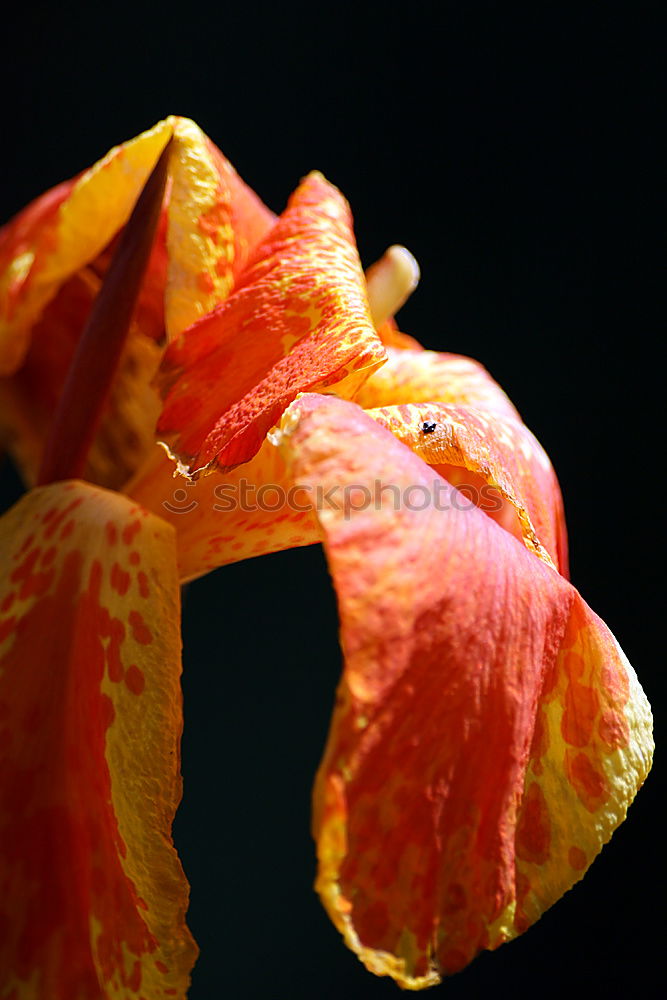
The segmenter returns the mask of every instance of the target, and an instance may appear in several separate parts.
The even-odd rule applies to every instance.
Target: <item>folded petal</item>
[[[236,173],[222,154],[190,119],[171,117],[143,135],[114,149],[94,167],[37,200],[0,232],[0,375],[14,372],[14,379],[0,378],[0,441],[11,451],[29,485],[34,483],[44,441],[73,356],[97,292],[111,262],[120,233],[149,173],[172,130],[169,188],[134,313],[129,340],[85,474],[88,480],[114,489],[122,486],[150,448],[161,403],[151,383],[161,356],[165,332],[173,336],[225,298],[251,252],[275,220],[273,216]]]
[[[74,180],[62,185],[43,196],[21,213],[3,232],[0,244],[0,375],[10,375],[22,362],[29,344],[31,328],[48,302],[63,283],[85,265],[95,259],[125,223],[154,165],[171,134],[172,124],[164,120],[131,141],[115,147],[101,160]]]
[[[154,453],[127,487],[127,493],[144,507],[153,511],[173,526],[177,535],[178,569],[181,582],[186,582],[222,565],[281,550],[321,542],[322,533],[314,511],[314,498],[294,485],[280,450],[267,439],[256,455],[248,462],[228,472],[213,471],[193,481],[177,473],[173,462],[162,448],[156,446]]]
[[[212,465],[229,468],[249,460],[259,450],[267,432],[298,393],[311,388],[334,388],[339,394],[352,393],[374,368],[381,364],[386,355],[371,322],[363,276],[353,236],[350,210],[341,193],[315,172],[298,187],[282,216],[252,257],[231,297],[169,346],[163,364],[161,382],[166,402],[158,425],[159,434],[191,473]]]
[[[9,996],[34,1000],[100,1000],[165,996],[184,997],[196,948],[183,922],[189,891],[169,835],[181,789],[178,765],[181,727],[179,600],[173,529],[125,498],[76,481],[40,488],[26,495],[0,522],[2,628],[0,636],[0,978]]]
[[[423,403],[378,408],[367,412],[463,493],[465,497],[522,540],[528,549],[567,576],[567,537],[562,499],[558,482],[548,457],[533,434],[518,419],[495,414],[490,418],[480,409],[469,406]]]
[[[556,658],[544,678],[541,700],[536,717],[523,797],[515,834],[516,874],[516,904],[511,933],[521,933],[586,871],[598,852],[624,818],[637,786],[649,771],[652,753],[651,712],[635,673],[611,632],[576,592],[567,626]]]
[[[286,413],[282,441],[296,483],[331,492],[332,503],[319,512],[328,562],[338,597],[345,663],[327,747],[316,783],[314,831],[318,844],[318,890],[330,915],[350,946],[372,972],[391,975],[404,987],[418,990],[463,967],[481,948],[494,948],[521,932],[578,879],[622,819],[651,762],[650,710],[634,675],[605,626],[590,611],[571,585],[477,508],[464,511],[437,499],[452,489],[419,458],[354,405],[329,397],[303,396]]]
[[[507,396],[481,365],[471,359],[456,355],[423,350],[399,349],[387,346],[387,362],[371,374],[354,395],[354,401],[366,409],[409,403],[436,402],[474,406],[493,415],[518,417],[517,412]]]

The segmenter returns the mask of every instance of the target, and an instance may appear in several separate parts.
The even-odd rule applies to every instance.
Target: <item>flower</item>
[[[475,361],[424,350],[389,319],[416,279],[410,256],[395,248],[363,278],[346,201],[319,173],[308,175],[275,219],[192,122],[171,117],[28,207],[0,236],[0,356],[4,435],[32,488],[0,521],[3,560],[0,584],[0,969],[9,996],[50,999],[184,996],[197,950],[184,923],[188,888],[169,836],[180,793],[179,584],[228,562],[296,545],[323,542],[339,603],[344,667],[325,754],[316,779],[313,826],[319,861],[317,889],[332,920],[368,969],[416,990],[522,932],[579,879],[616,828],[649,769],[652,746],[648,703],[615,639],[568,581],[565,526],[558,484],[548,459],[503,392]]]

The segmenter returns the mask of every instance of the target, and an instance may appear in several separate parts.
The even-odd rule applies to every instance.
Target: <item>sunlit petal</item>
[[[353,237],[350,210],[341,193],[315,172],[298,187],[282,216],[252,257],[232,296],[168,347],[161,377],[166,402],[157,429],[179,460],[193,472],[211,465],[230,467],[249,460],[259,450],[267,432],[298,392],[313,388],[334,388],[339,393],[353,393],[365,377],[384,360],[385,352],[371,323],[363,275]]]
[[[173,128],[169,183],[156,236],[135,307],[129,337],[84,474],[88,480],[110,488],[121,488],[150,449],[161,404],[152,383],[160,358],[166,329],[172,336],[224,299],[248,258],[275,218],[238,176],[229,162],[192,121],[172,116],[148,132],[114,149],[90,170],[39,198],[0,232],[0,375],[14,373],[14,379],[0,378],[0,444],[11,452],[29,486],[34,483],[44,444],[76,346],[117,245],[120,232],[153,164]]]
[[[581,878],[599,851],[624,818],[635,791],[648,772],[652,756],[651,712],[635,673],[611,632],[576,592],[567,626],[556,658],[544,677],[526,775],[524,792],[515,835],[516,873],[516,908],[513,918],[513,930],[520,934],[575,881]]]
[[[30,328],[59,287],[86,264],[95,259],[125,223],[159,155],[173,131],[169,121],[163,121],[134,139],[114,148],[101,160],[75,180],[62,185],[40,198],[3,231],[0,246],[0,374],[9,375],[21,364],[29,344]]]
[[[172,339],[227,298],[251,251],[272,225],[274,216],[242,181],[231,165],[193,121],[178,117],[175,121],[171,168],[172,186],[168,209],[169,223],[167,248],[169,267],[165,306],[166,333]]]
[[[452,490],[425,463],[353,404],[306,395],[286,413],[283,445],[297,483],[337,489],[340,503],[320,512],[328,562],[338,597],[345,664],[328,744],[316,783],[314,828],[319,856],[318,890],[333,921],[370,970],[393,976],[403,987],[418,989],[462,968],[481,948],[494,948],[522,931],[576,881],[618,824],[649,768],[652,747],[649,708],[633,673],[608,632],[567,581],[476,508],[464,511],[437,501]],[[398,489],[399,501],[373,502],[377,483]]]

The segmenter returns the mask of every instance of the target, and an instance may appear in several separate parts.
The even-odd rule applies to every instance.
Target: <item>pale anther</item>
[[[395,315],[416,288],[420,277],[419,266],[412,254],[403,246],[393,245],[385,252],[381,258],[367,269],[366,276],[368,295],[372,319],[376,329],[388,319]]]

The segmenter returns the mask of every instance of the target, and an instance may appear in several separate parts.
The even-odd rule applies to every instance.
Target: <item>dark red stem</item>
[[[124,230],[75,352],[44,451],[38,485],[65,479],[81,477],[120,360],[150,254],[161,209],[167,175],[170,144],[170,139],[161,154],[138,199]]]

